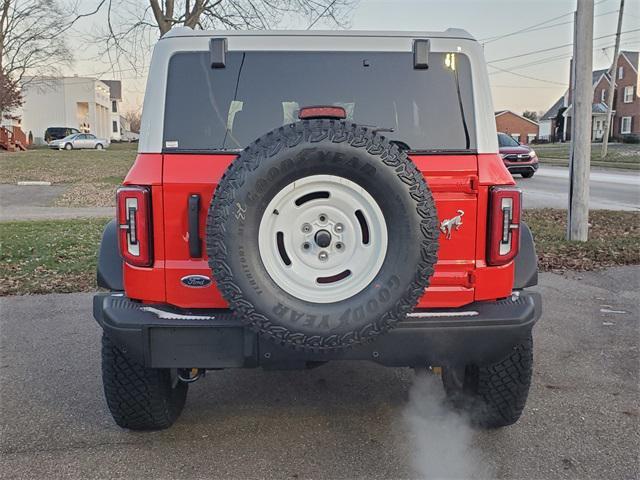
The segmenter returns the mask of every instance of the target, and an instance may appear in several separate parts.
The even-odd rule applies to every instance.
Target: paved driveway
[[[210,372],[204,380],[192,385],[184,414],[171,430],[149,433],[133,433],[117,428],[107,413],[101,390],[99,359],[99,329],[91,317],[90,295],[82,294],[0,298],[1,478],[291,478],[336,478],[471,477],[478,473],[489,477],[541,479],[560,478],[626,479],[638,477],[639,419],[639,341],[640,267],[627,267],[597,273],[563,276],[543,273],[540,288],[545,300],[545,313],[535,332],[536,363],[532,392],[523,419],[512,427],[490,432],[471,431],[464,418],[440,409],[442,390],[436,378],[421,379],[416,386],[410,369],[389,369],[366,363],[338,363],[303,372],[267,372],[256,370]]]

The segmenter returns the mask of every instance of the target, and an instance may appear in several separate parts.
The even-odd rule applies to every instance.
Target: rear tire
[[[455,408],[468,412],[473,424],[479,427],[489,429],[499,428],[513,424],[519,419],[526,403],[532,376],[533,358],[533,345],[531,336],[524,341],[514,346],[512,351],[502,359],[494,363],[482,366],[474,365],[468,365],[464,367],[443,367],[442,378],[445,391],[449,400]]]
[[[102,372],[105,396],[110,411],[115,421],[120,427],[135,430],[155,430],[169,428],[181,413],[185,404],[188,389],[188,385],[178,380],[177,375],[172,375],[170,369],[153,369],[145,367],[131,358],[114,344],[104,333],[102,339]]]
[[[535,172],[531,171],[529,172],[525,172],[521,173],[521,176],[524,178],[529,178],[533,177],[534,173]]]

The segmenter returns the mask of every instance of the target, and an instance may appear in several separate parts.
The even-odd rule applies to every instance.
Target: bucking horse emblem
[[[462,225],[462,218],[465,212],[461,210],[457,210],[458,215],[449,219],[446,219],[441,222],[440,227],[441,232],[444,234],[446,239],[451,239],[452,232],[453,230],[458,231]]]

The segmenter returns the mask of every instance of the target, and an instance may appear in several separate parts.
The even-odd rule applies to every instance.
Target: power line
[[[565,83],[556,82],[551,80],[543,79],[523,74],[511,71],[491,65],[489,67],[499,70],[499,71],[520,77],[537,81],[556,85],[566,87]]]
[[[504,61],[516,58],[521,58],[521,57],[550,51],[568,47],[573,46],[573,42],[566,44],[537,50],[501,58],[500,59],[490,60],[486,63],[495,63]],[[609,34],[598,37],[593,38],[594,41],[597,40],[614,36],[617,34]],[[639,27],[638,29],[628,30],[624,32],[621,32],[621,34],[632,33],[640,31]]]
[[[495,74],[506,73],[517,76],[555,85],[568,86],[564,83],[535,77],[508,70],[492,65],[487,65],[497,71],[489,73],[490,76]],[[547,57],[547,59],[540,60],[528,63],[529,64],[522,64],[511,68],[513,69],[518,68],[525,68],[529,66],[534,66],[559,60],[571,58],[572,54],[566,54],[561,56]],[[594,50],[599,49],[610,48],[614,45],[608,45],[606,46],[600,46],[594,47]],[[639,42],[636,41],[629,41],[620,44],[623,45],[635,44]],[[535,86],[530,88],[536,88]]]
[[[481,43],[485,44],[500,40],[512,36],[524,33],[550,28],[557,26],[568,24],[574,22],[565,22],[557,24],[551,26],[547,26],[540,28],[536,28],[547,24],[553,21],[558,20],[569,15],[573,15],[574,11],[571,11],[566,13],[541,22],[506,34],[489,37],[483,39],[477,40]],[[618,11],[616,10],[615,11],[607,12],[595,16],[601,16],[609,14]],[[608,0],[602,0],[594,4],[595,5],[603,3]]]
[[[562,60],[567,59],[572,57],[572,53],[568,53],[560,55],[555,55],[538,59],[525,63],[512,66],[511,69],[520,69],[530,67]],[[601,50],[611,48],[615,45],[611,44],[608,44],[606,45],[594,46],[594,50]],[[634,40],[623,42],[620,44],[625,46],[638,44],[640,41]],[[501,73],[497,71],[489,73],[489,75],[493,75]]]
[[[573,14],[573,12],[569,12],[531,26],[511,32],[506,34],[490,37],[484,39],[480,39],[479,42],[485,44],[489,43],[505,38],[515,35],[527,32],[532,29],[562,18],[568,15]]]

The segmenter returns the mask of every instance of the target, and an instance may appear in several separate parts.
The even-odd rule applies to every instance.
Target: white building
[[[121,88],[121,81],[117,80],[102,80],[110,89],[110,98],[111,104],[110,109],[111,113],[110,138],[112,140],[118,141],[122,140],[122,134],[120,108],[122,99]]]
[[[22,129],[27,135],[32,132],[34,143],[44,143],[44,131],[49,127],[69,127],[92,133],[101,138],[111,138],[112,129],[111,112],[112,105],[109,86],[103,82],[94,78],[73,76],[69,77],[49,78],[26,81],[22,89],[24,103],[22,109]]]

